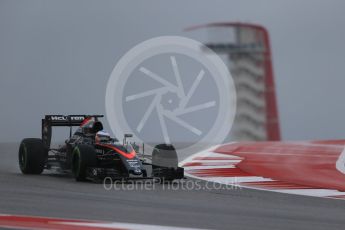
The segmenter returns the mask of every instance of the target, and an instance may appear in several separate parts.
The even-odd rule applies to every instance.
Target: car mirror
[[[126,139],[129,138],[130,138],[134,135],[130,134],[124,134],[123,143],[124,146],[126,143]]]

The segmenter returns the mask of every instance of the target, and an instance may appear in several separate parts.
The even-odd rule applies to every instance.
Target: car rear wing
[[[95,118],[97,121],[99,117],[104,117],[104,115],[45,115],[45,117],[42,121],[42,140],[45,145],[49,148],[50,147],[52,132],[52,127],[57,126],[63,126],[70,127],[70,137],[72,133],[72,127],[75,126],[80,126],[86,118]]]

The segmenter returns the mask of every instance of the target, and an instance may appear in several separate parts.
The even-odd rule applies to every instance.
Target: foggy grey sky
[[[0,141],[18,141],[25,137],[40,136],[40,120],[44,114],[105,113],[104,99],[106,83],[115,64],[131,47],[145,40],[156,36],[169,35],[191,36],[182,29],[192,25],[223,21],[236,21],[258,23],[266,27],[270,32],[282,135],[284,140],[345,138],[345,108],[343,103],[345,96],[345,76],[344,72],[345,60],[345,0],[308,0],[214,1],[161,1],[157,0],[133,1],[124,0],[120,1],[60,1],[34,0],[26,1],[0,0]]]

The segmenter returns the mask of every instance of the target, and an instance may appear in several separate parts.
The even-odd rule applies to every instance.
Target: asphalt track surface
[[[172,189],[168,189],[166,185],[155,184],[153,189],[146,190],[142,189],[130,190],[129,187],[125,188],[106,190],[102,184],[80,182],[76,183],[72,177],[46,173],[38,176],[30,175],[22,175],[19,170],[17,162],[17,156],[18,144],[0,144],[0,213],[7,214],[29,215],[78,219],[99,220],[146,224],[199,228],[222,229],[345,229],[345,201],[339,200],[300,196],[262,191],[243,189],[226,189],[210,188],[214,185],[209,184],[207,189],[186,190],[187,184],[195,181],[188,180],[177,185]]]

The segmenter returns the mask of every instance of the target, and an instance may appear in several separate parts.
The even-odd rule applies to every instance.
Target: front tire
[[[152,154],[152,162],[153,166],[158,167],[178,168],[178,160],[177,153],[173,145],[169,144],[159,144],[154,147]]]
[[[40,174],[43,172],[47,157],[47,150],[41,139],[37,138],[27,138],[22,140],[20,144],[18,156],[19,160],[19,165],[20,169],[23,174]]]
[[[183,178],[183,169],[179,168],[178,165],[178,158],[177,153],[173,145],[164,144],[160,144],[155,146],[153,151],[152,154],[152,176],[159,179],[161,183],[170,182],[171,182],[175,179],[179,179]]]
[[[97,165],[97,161],[95,149],[91,146],[87,145],[79,145],[74,148],[72,154],[72,171],[76,181],[86,181],[88,167],[94,167]]]

